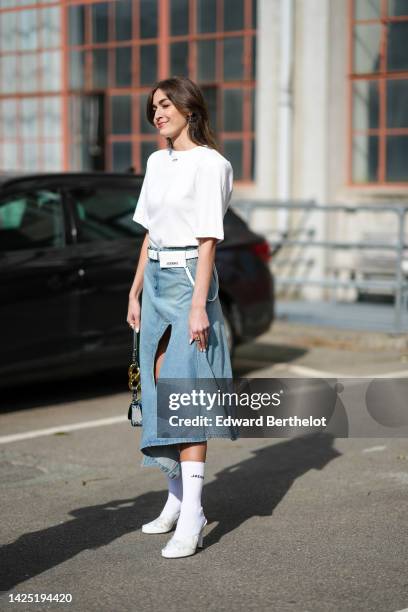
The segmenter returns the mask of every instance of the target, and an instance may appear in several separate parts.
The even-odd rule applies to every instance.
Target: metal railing
[[[233,201],[233,208],[239,212],[251,227],[254,213],[263,210],[278,210],[314,212],[325,213],[343,212],[349,215],[355,215],[362,212],[368,212],[376,214],[395,214],[397,221],[397,229],[394,244],[379,242],[314,240],[314,232],[309,230],[307,240],[290,237],[290,230],[274,240],[268,239],[269,244],[273,253],[277,253],[282,247],[289,246],[316,247],[325,249],[344,250],[376,250],[391,251],[396,254],[393,280],[361,280],[357,278],[348,280],[320,278],[309,278],[305,276],[298,276],[276,277],[275,281],[278,287],[312,286],[336,289],[340,288],[362,290],[376,289],[381,290],[390,290],[394,295],[394,329],[399,333],[403,331],[403,310],[407,307],[408,283],[405,277],[403,268],[404,256],[404,251],[408,246],[405,242],[405,221],[408,210],[408,204],[359,204],[355,205],[339,204],[330,205],[317,203],[313,201],[293,201],[289,202],[273,201],[259,201],[241,199]],[[302,232],[297,230],[298,234]]]

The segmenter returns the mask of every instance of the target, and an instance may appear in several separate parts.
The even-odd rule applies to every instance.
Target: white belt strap
[[[187,265],[185,266],[185,270],[190,281],[193,287],[195,286],[195,282]]]
[[[192,250],[180,251],[172,251],[172,254],[174,254],[177,256],[178,253],[182,255],[186,259],[194,258],[198,257],[198,249],[190,249]],[[148,257],[154,260],[159,260],[159,255],[160,251],[150,248],[148,248]]]
[[[216,280],[216,284],[217,288],[215,292],[215,294],[213,298],[207,298],[207,301],[210,302],[215,301],[218,295],[219,287],[219,282],[217,270],[214,264],[214,272]],[[185,266],[185,270],[190,281],[193,287],[195,286],[195,282],[188,267],[189,266]]]

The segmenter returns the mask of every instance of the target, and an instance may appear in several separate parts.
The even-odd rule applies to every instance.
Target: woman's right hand
[[[140,328],[140,316],[141,310],[140,306],[139,299],[135,297],[130,297],[129,299],[127,319],[127,323],[138,332]]]

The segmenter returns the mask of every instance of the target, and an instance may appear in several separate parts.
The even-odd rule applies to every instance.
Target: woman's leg
[[[168,497],[165,505],[160,515],[162,517],[170,519],[177,515],[180,511],[183,492],[182,481],[181,475],[179,478],[172,478],[167,477]],[[168,327],[159,342],[156,354],[154,370],[155,374],[155,383],[157,386],[157,381],[159,377],[161,367],[169,341],[171,331],[171,327]]]
[[[155,373],[155,383],[157,386],[157,381],[159,377],[161,367],[169,341],[171,332],[171,328],[172,327],[168,326],[160,340],[158,346],[156,353],[155,360],[155,368],[154,366]]]
[[[200,442],[198,443],[186,443],[180,444],[180,454],[183,489],[183,494],[180,514],[174,536],[176,538],[180,538],[192,536],[198,534],[206,520],[203,511],[201,500],[203,486],[205,462],[206,458],[207,442]]]
[[[180,459],[183,463],[183,461],[194,461],[205,462],[206,460],[207,442],[200,442],[198,443],[186,443],[180,444]]]
[[[168,498],[160,516],[170,517],[180,513],[175,534],[176,539],[198,534],[206,520],[203,511],[201,502],[207,446],[207,441],[197,443],[184,443],[179,445],[182,476],[176,479],[168,479]],[[170,336],[171,329],[169,326],[159,342],[155,360],[155,380],[156,386]]]

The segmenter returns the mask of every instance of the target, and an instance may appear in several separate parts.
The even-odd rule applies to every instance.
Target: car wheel
[[[230,320],[228,311],[226,307],[222,304],[222,308],[226,335],[228,348],[231,356],[233,355],[235,347],[234,334],[232,324]]]

